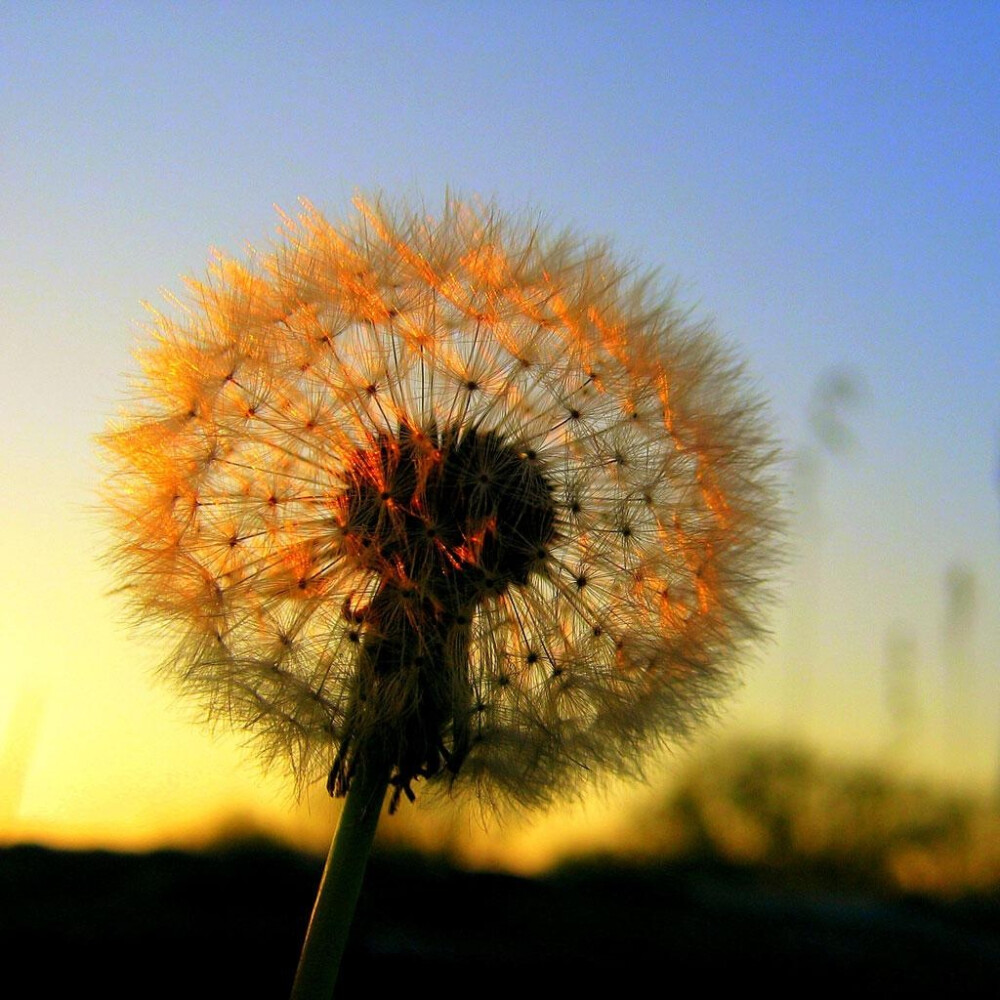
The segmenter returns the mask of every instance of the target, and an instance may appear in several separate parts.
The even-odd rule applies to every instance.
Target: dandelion
[[[588,774],[637,775],[652,748],[687,731],[715,696],[731,687],[739,652],[759,634],[760,582],[775,551],[772,451],[761,407],[739,367],[715,339],[601,245],[505,219],[495,208],[448,200],[439,219],[358,200],[355,219],[335,227],[310,207],[283,223],[283,240],[250,265],[219,259],[206,281],[194,281],[182,316],[157,315],[152,338],[141,352],[136,404],[103,439],[115,467],[106,493],[122,538],[116,554],[138,616],[166,627],[177,643],[166,670],[202,699],[209,712],[253,733],[267,757],[287,759],[300,783],[324,776],[336,796],[364,781],[367,820],[391,786],[391,810],[418,785],[473,789],[490,802],[535,806],[579,792]]]

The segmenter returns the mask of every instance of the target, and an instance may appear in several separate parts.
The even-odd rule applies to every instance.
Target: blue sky
[[[0,10],[0,324],[3,352],[0,422],[7,487],[0,508],[21,540],[5,542],[4,604],[15,652],[0,670],[6,702],[31,683],[50,692],[38,739],[40,761],[66,753],[79,698],[100,715],[109,675],[142,700],[148,680],[101,594],[111,578],[94,564],[103,542],[89,514],[99,473],[90,440],[117,406],[146,301],[182,288],[182,274],[203,272],[212,246],[237,254],[276,233],[275,205],[293,212],[301,195],[336,217],[357,189],[423,197],[432,210],[447,189],[494,198],[505,208],[532,207],[554,223],[613,238],[620,251],[676,286],[679,300],[737,344],[772,405],[786,452],[789,489],[812,490],[792,535],[796,556],[784,572],[774,643],[762,656],[733,715],[739,724],[777,730],[789,722],[823,745],[874,753],[888,741],[882,672],[887,631],[896,627],[913,637],[925,756],[954,757],[953,769],[989,770],[1000,738],[1000,497],[996,488],[1000,433],[1000,4],[762,3],[349,4],[12,4]],[[945,574],[959,564],[976,580],[968,729],[978,734],[972,756],[951,745],[943,720]],[[852,373],[865,398],[841,413],[857,443],[843,455],[823,450],[807,420],[820,378],[832,369]],[[118,717],[138,745],[146,730],[121,706]],[[44,796],[29,783],[24,809],[45,813]],[[803,453],[815,461],[812,486],[795,471]],[[91,647],[87,665],[74,663],[81,641]]]

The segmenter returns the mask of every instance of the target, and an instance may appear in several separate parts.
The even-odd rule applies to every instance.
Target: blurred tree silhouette
[[[828,763],[798,746],[742,743],[725,748],[692,766],[673,794],[641,824],[640,852],[760,866],[793,878],[885,889],[951,895],[1000,889],[1000,814],[987,802],[898,780],[877,768]]]

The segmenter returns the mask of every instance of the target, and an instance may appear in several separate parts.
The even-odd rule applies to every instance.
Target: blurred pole
[[[947,571],[945,577],[945,604],[942,637],[943,680],[945,692],[945,734],[953,761],[960,767],[969,760],[976,747],[976,724],[979,714],[975,696],[973,653],[977,606],[977,583],[973,571],[962,564],[953,564]]]
[[[789,621],[785,652],[785,674],[782,729],[785,736],[798,740],[806,736],[811,702],[812,672],[815,668],[818,629],[816,618],[817,596],[821,592],[822,544],[823,528],[821,519],[820,494],[822,464],[815,450],[801,447],[794,457],[791,473],[796,554],[795,584],[789,602]]]
[[[890,629],[886,637],[884,659],[884,689],[886,708],[890,722],[889,756],[897,764],[909,763],[916,740],[920,714],[917,686],[917,661],[916,642],[911,628],[896,622]]]
[[[44,692],[38,687],[25,686],[20,689],[13,703],[0,749],[0,842],[11,842],[15,841],[23,796],[38,740],[46,697]]]

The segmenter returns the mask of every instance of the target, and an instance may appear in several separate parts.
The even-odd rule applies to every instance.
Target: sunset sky
[[[0,9],[0,452],[3,468],[0,604],[6,650],[0,664],[0,838],[130,846],[206,835],[237,818],[293,832],[329,823],[324,801],[295,811],[290,787],[279,773],[264,780],[237,738],[196,725],[189,706],[151,676],[164,650],[129,633],[117,602],[97,493],[102,472],[92,439],[125,400],[125,376],[150,303],[183,291],[184,274],[203,275],[213,247],[238,256],[276,236],[279,208],[294,214],[301,196],[338,218],[357,191],[421,197],[432,211],[451,189],[613,240],[620,253],[659,270],[680,303],[736,344],[772,404],[793,528],[772,617],[773,640],[747,668],[745,686],[706,739],[749,733],[803,738],[830,753],[891,760],[896,767],[962,782],[995,783],[1000,753],[1000,72],[1000,5],[818,3],[424,4],[14,3]]]

